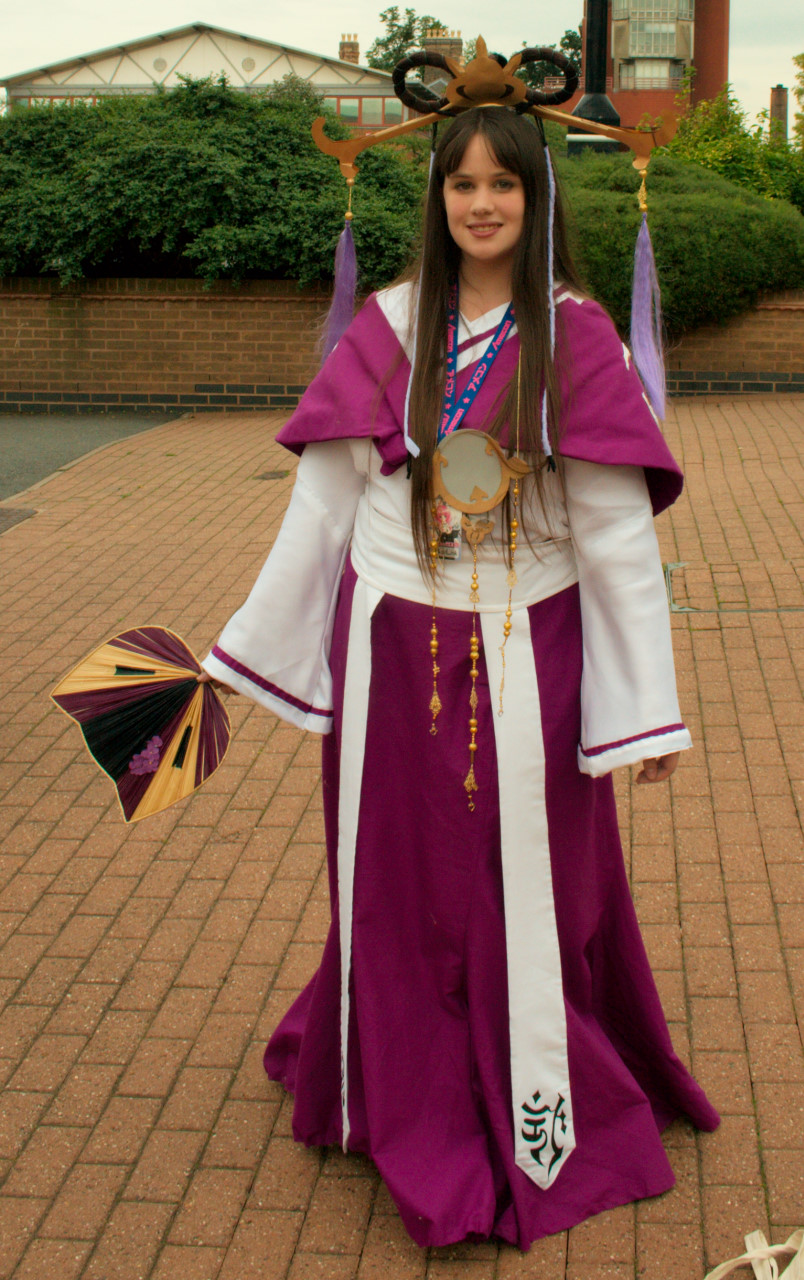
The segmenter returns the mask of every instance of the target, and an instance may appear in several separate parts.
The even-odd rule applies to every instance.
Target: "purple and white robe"
[[[479,548],[481,666],[475,812],[467,808],[471,557],[444,563],[437,590],[441,712],[436,736],[429,734],[431,583],[422,578],[413,548],[402,419],[409,369],[408,286],[370,298],[277,438],[301,456],[288,514],[254,589],[203,665],[209,672],[298,726],[323,733],[324,795],[333,920],[319,972],[282,1021],[266,1051],[266,1070],[295,1093],[294,1134],[308,1144],[340,1143],[374,1158],[413,1238],[423,1246],[494,1234],[521,1246],[616,1204],[666,1190],[674,1181],[658,1132],[677,1114],[711,1130],[718,1117],[674,1053],[636,923],[618,837],[610,769],[691,745],[678,711],[667,603],[652,516],[677,498],[682,482],[628,355],[604,312],[595,303],[558,291],[557,368],[565,371],[560,442],[565,481],[548,474],[544,510],[524,490],[526,538],[518,548],[511,634],[506,647],[503,715],[497,715],[507,571],[497,530]],[[483,428],[516,368],[519,340],[513,333],[467,415],[466,427]],[[505,308],[460,326],[459,396]]]

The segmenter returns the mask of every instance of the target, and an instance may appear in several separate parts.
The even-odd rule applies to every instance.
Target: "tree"
[[[581,65],[582,38],[579,29],[567,29],[561,38],[558,47],[554,44],[546,47],[557,49],[566,56],[580,75]],[[517,73],[531,88],[542,88],[545,76],[554,76],[560,74],[559,69],[552,63],[546,61],[528,64]]]
[[[434,28],[443,28],[443,24],[437,19],[429,15],[418,16],[413,8],[405,8],[404,18],[400,18],[400,10],[398,6],[392,6],[380,13],[380,18],[386,29],[384,36],[378,37],[370,47],[367,54],[367,61],[369,66],[390,72],[412,47],[420,47],[428,31]]]
[[[793,56],[793,61],[796,68],[796,82],[793,88],[793,93],[801,109],[795,113],[792,132],[797,141],[800,148],[804,149],[804,53]]]
[[[568,58],[580,75],[582,56],[582,37],[580,29],[567,29],[559,42],[559,48]]]
[[[754,191],[768,199],[787,199],[804,212],[804,151],[790,146],[774,132],[766,132],[763,121],[749,127],[746,115],[730,86],[726,85],[715,98],[700,102],[683,116],[669,150],[681,158],[694,161],[743,187]]]

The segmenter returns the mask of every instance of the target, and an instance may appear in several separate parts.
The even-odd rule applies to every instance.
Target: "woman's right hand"
[[[203,671],[197,675],[197,683],[209,683],[217,691],[226,694],[237,694],[237,690],[214,678],[205,671]]]

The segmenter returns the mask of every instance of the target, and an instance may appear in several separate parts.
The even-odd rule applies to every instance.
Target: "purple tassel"
[[[662,343],[662,321],[660,292],[651,240],[647,220],[647,214],[643,213],[635,250],[631,318],[630,343],[633,357],[654,410],[661,419],[665,414],[665,373]]]
[[[346,221],[336,249],[333,297],[327,317],[322,344],[322,363],[326,360],[353,319],[357,276],[356,256],[350,221]]]

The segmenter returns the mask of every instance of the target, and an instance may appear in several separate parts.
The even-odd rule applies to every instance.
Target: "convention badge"
[[[462,542],[461,533],[461,512],[444,501],[443,497],[437,496],[435,501],[434,512],[438,541],[437,555],[439,559],[444,560],[456,561],[460,559]]]

